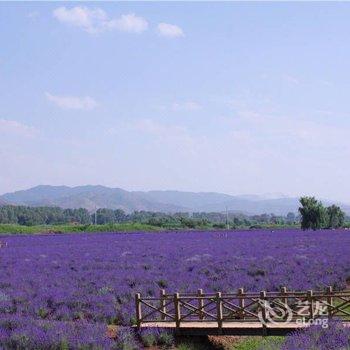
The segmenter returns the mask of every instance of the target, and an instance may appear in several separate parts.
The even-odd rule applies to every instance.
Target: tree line
[[[251,216],[229,212],[230,213],[218,213],[214,212],[210,213],[203,212],[187,213],[177,213],[169,214],[160,212],[138,211],[131,213],[126,213],[120,209],[112,209],[102,208],[92,213],[85,209],[64,209],[57,207],[34,207],[6,205],[0,207],[0,224],[16,224],[29,226],[40,225],[83,224],[83,225],[96,224],[100,225],[122,223],[143,223],[159,227],[176,228],[186,227],[191,228],[210,226],[217,228],[224,228],[228,226],[232,228],[247,227],[258,227],[262,225],[284,225],[297,224],[300,218],[291,212],[286,216],[277,216],[273,214],[252,215]]]
[[[28,226],[39,225],[76,223],[83,224],[91,224],[91,215],[87,210],[82,208],[78,209],[64,209],[57,207],[38,207],[18,206],[6,205],[0,207],[0,224],[16,224]]]
[[[95,224],[99,225],[125,223],[139,223],[166,228],[203,228],[207,227],[220,228],[249,228],[295,226],[300,224],[302,229],[338,228],[344,226],[345,214],[337,205],[332,205],[328,207],[324,207],[322,203],[313,197],[302,197],[300,200],[299,214],[289,213],[285,216],[278,216],[273,214],[247,215],[230,212],[226,213],[212,212],[177,213],[169,214],[158,212],[140,211],[136,211],[132,213],[126,213],[120,209],[114,209],[100,208],[96,212],[92,213],[83,208],[75,209],[64,209],[57,207],[36,207],[5,205],[0,207],[0,224],[16,224],[28,226],[41,225],[50,225],[77,224],[88,225]]]
[[[303,230],[312,229],[314,230],[324,228],[330,229],[343,227],[345,219],[345,214],[339,206],[333,205],[326,207],[318,200],[314,197],[300,197],[300,203],[299,212],[301,216],[301,227]]]

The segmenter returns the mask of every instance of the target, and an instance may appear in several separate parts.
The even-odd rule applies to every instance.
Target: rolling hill
[[[40,185],[27,190],[18,191],[0,196],[0,200],[4,200],[8,203],[17,205],[40,206],[58,206],[64,208],[85,208],[92,211],[98,208],[122,209],[127,212],[138,210],[159,211],[174,212],[182,209],[170,204],[161,204],[150,201],[134,193],[117,188],[110,188],[102,186],[80,186],[76,187],[60,186],[54,186]]]
[[[210,192],[157,191],[128,191],[118,188],[112,188],[101,186],[90,186],[92,185],[74,187],[41,185],[29,189],[5,194],[0,197],[0,205],[6,204],[36,206],[58,206],[64,208],[78,208],[82,207],[92,211],[98,208],[122,209],[126,212],[130,212],[138,210],[166,212],[191,212],[195,211],[212,212],[223,212],[227,209],[232,212],[248,214],[255,215],[253,214],[273,213],[277,215],[285,215],[289,212],[296,213],[299,205],[298,198],[291,198],[283,196],[276,198],[273,196],[268,196],[264,197],[255,195],[235,196],[220,193]],[[344,211],[349,214],[350,212],[350,205],[340,204]],[[330,201],[324,201],[324,205],[328,205]]]

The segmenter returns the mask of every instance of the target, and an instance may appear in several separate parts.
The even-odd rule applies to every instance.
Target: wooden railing
[[[159,297],[142,297],[139,293],[135,295],[136,309],[136,317],[137,327],[141,327],[151,323],[173,322],[176,328],[181,328],[181,324],[191,322],[212,322],[216,327],[221,328],[228,322],[259,322],[265,326],[270,323],[288,323],[320,318],[330,319],[335,318],[345,321],[350,321],[350,291],[333,291],[330,286],[324,291],[289,291],[284,287],[278,292],[269,292],[263,291],[259,293],[245,292],[242,287],[237,293],[203,293],[202,289],[192,294],[168,294],[161,289]]]

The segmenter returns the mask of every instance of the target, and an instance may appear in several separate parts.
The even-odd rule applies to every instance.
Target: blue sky
[[[22,3],[0,3],[0,193],[42,184],[67,185],[100,184],[132,190],[169,189],[200,191],[218,191],[233,194],[283,193],[289,195],[313,194],[320,197],[350,202],[350,144],[348,140],[350,129],[349,87],[350,83],[350,3],[227,3],[214,3],[60,2],[26,2]]]

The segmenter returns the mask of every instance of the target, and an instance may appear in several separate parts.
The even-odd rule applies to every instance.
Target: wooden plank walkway
[[[165,328],[173,330],[180,334],[191,335],[284,335],[292,331],[306,327],[314,323],[324,324],[329,320],[336,319],[341,320],[346,327],[350,327],[350,291],[334,291],[329,287],[324,291],[304,291],[300,292],[289,291],[284,287],[278,292],[270,292],[262,291],[258,293],[245,292],[242,288],[236,293],[204,293],[200,288],[197,293],[187,294],[166,294],[165,290],[161,290],[159,297],[142,297],[137,293],[135,297],[137,328]]]
[[[294,322],[285,323],[267,324],[265,328],[260,322],[223,322],[221,330],[215,322],[184,322],[177,328],[175,322],[154,322],[154,323],[141,324],[141,328],[162,328],[170,330],[180,335],[195,336],[220,335],[241,336],[283,336],[295,331],[308,327],[309,326],[298,323]],[[350,328],[350,322],[343,322],[344,327]]]
[[[268,325],[265,327],[259,322],[223,322],[222,326],[220,329],[215,322],[182,322],[178,328],[175,322],[154,322],[154,323],[141,324],[141,328],[164,328],[172,331],[180,335],[196,336],[217,335],[246,336],[264,335],[267,336],[281,336],[296,330],[304,327],[295,323]]]

